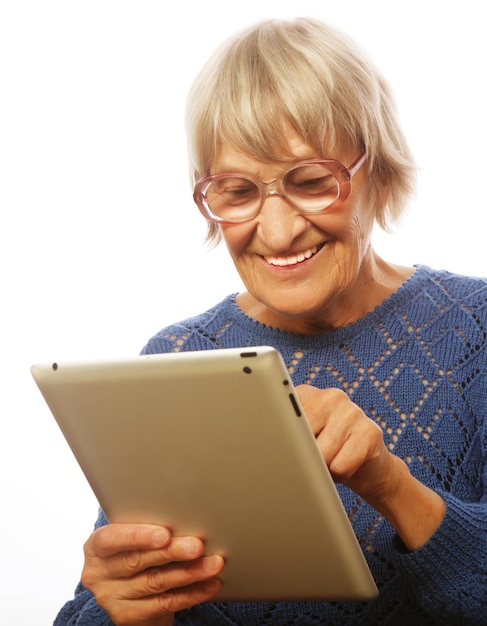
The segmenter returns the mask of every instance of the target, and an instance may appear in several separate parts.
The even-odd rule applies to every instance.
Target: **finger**
[[[179,588],[174,590],[170,593],[157,596],[159,603],[163,610],[174,613],[190,607],[196,604],[206,602],[216,595],[221,589],[222,583],[219,579],[213,578],[212,579],[200,582],[185,588]]]
[[[343,391],[335,388],[319,389],[306,384],[297,386],[296,390],[304,411],[313,433],[316,436],[320,433],[335,415],[340,416],[342,411],[351,403],[350,399]]]
[[[324,459],[330,470],[335,477],[340,476],[342,472],[351,470],[345,470],[354,459],[362,456],[369,445],[367,429],[372,422],[365,420],[361,413],[357,411],[352,403],[343,403],[340,409],[339,419],[330,419],[319,433],[316,438]]]
[[[198,537],[176,537],[166,546],[158,550],[144,551],[140,550],[126,552],[119,555],[118,564],[121,576],[133,575],[135,573],[150,568],[162,566],[174,562],[182,562],[194,560],[202,556],[204,548],[203,542]]]
[[[318,390],[306,384],[296,386],[296,392],[312,431],[315,436],[317,436],[324,426],[324,419],[323,411],[317,408],[317,405],[320,399],[316,393]]]
[[[336,450],[332,454],[328,453],[329,458],[327,462],[328,467],[335,481],[341,482],[353,476],[358,469],[362,466],[366,459],[366,451],[359,441],[347,440]]]
[[[380,453],[383,446],[383,438],[381,429],[372,421],[364,419],[354,427],[343,440],[330,457],[327,464],[335,480],[341,482],[345,482],[354,477],[357,472],[364,472],[367,468],[371,468],[381,455]]]
[[[316,441],[325,462],[333,475],[334,475],[334,464],[341,462],[339,457],[347,443],[349,434],[343,430],[335,428],[331,429],[323,428],[316,437]]]
[[[156,620],[165,615],[170,615],[209,600],[221,589],[222,583],[217,579],[204,580],[184,588],[179,588],[151,596],[147,596],[136,601],[110,602],[103,607],[108,613],[113,623],[129,626],[135,624],[147,623],[151,620]],[[163,622],[157,621],[158,624]]]
[[[204,544],[198,537],[175,537],[167,545],[159,549],[148,550],[144,549],[133,549],[118,553],[108,558],[97,558],[92,561],[93,567],[91,577],[89,569],[87,577],[100,579],[117,579],[131,577],[149,568],[158,567],[176,561],[188,561],[196,559],[203,554]]]
[[[125,598],[132,599],[160,594],[181,588],[185,588],[200,582],[214,578],[220,574],[224,566],[224,561],[222,557],[218,555],[212,555],[188,562],[179,562],[160,567],[151,568],[138,575],[133,581],[133,585],[127,589]]]
[[[94,531],[91,536],[85,544],[84,549],[87,556],[103,558],[109,558],[122,552],[134,550],[157,550],[167,545],[171,540],[171,533],[167,528],[155,525],[137,524],[109,524],[109,525],[101,527]]]

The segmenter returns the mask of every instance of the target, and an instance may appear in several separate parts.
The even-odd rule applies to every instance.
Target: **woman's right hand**
[[[195,537],[173,537],[168,529],[157,525],[135,524],[109,524],[94,531],[84,546],[85,560],[81,579],[84,586],[93,593],[98,603],[108,614],[113,623],[119,626],[172,626],[174,619],[174,613],[196,604],[210,600],[221,589],[221,581],[216,578],[224,567],[223,557],[216,555],[203,557],[203,542]]]

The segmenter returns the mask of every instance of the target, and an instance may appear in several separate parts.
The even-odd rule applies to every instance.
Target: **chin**
[[[289,329],[289,327],[294,327],[299,328],[320,325],[323,320],[323,314],[320,314],[321,307],[313,306],[310,304],[307,305],[301,301],[296,300],[290,307],[289,302],[290,299],[295,299],[295,297],[291,297],[285,302],[270,302],[264,305],[270,313],[270,317],[274,319],[274,325]]]

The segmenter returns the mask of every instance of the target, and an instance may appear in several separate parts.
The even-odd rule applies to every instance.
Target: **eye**
[[[229,183],[222,192],[230,196],[242,197],[251,193],[255,191],[255,187],[250,184],[242,185]]]
[[[208,203],[217,202],[229,205],[238,205],[248,201],[252,201],[259,196],[259,191],[256,185],[247,179],[236,177],[227,177],[214,180],[207,190]]]
[[[336,196],[338,187],[336,179],[330,171],[323,167],[318,165],[304,166],[298,167],[291,171],[288,175],[285,182],[286,190],[290,195],[305,196],[318,196],[323,197]]]

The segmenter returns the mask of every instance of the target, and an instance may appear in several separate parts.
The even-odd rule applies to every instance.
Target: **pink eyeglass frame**
[[[253,219],[260,213],[265,199],[269,195],[279,195],[287,200],[297,212],[304,214],[318,214],[323,213],[343,202],[349,198],[352,188],[352,178],[364,163],[368,155],[364,150],[359,156],[348,168],[336,159],[312,159],[299,162],[275,179],[266,183],[237,172],[223,172],[201,178],[195,182],[194,187],[193,199],[203,216],[210,221],[218,223],[244,223]],[[304,210],[297,207],[287,198],[282,187],[282,181],[290,172],[300,167],[317,164],[325,166],[333,175],[338,183],[338,196],[331,204],[320,210]],[[245,179],[256,185],[261,195],[259,207],[252,216],[243,220],[231,220],[221,218],[213,213],[208,205],[206,193],[211,183],[227,177],[236,177]],[[277,182],[277,189],[268,191],[267,187]]]

